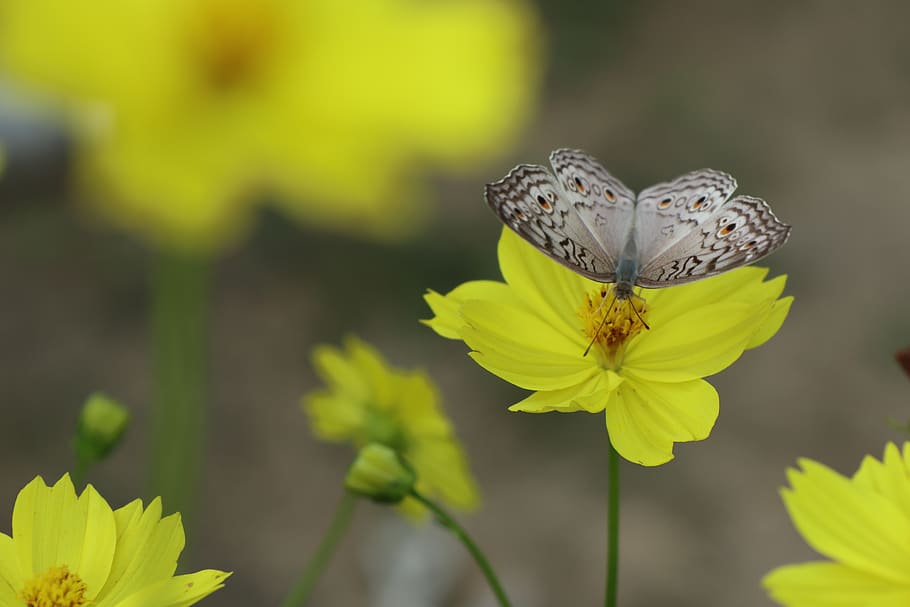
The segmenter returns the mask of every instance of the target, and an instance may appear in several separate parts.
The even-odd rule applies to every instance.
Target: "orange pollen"
[[[87,587],[78,575],[70,572],[67,565],[52,567],[42,574],[26,582],[19,594],[19,598],[29,607],[81,607],[89,603],[86,597]]]
[[[579,315],[582,320],[584,334],[592,345],[592,352],[596,353],[605,368],[615,369],[620,366],[627,344],[637,335],[647,328],[647,307],[644,299],[636,295],[626,299],[617,299],[612,288],[602,287],[585,295]]]

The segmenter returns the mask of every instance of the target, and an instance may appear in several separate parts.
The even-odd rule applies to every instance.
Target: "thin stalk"
[[[333,554],[349,525],[358,498],[352,493],[346,492],[338,506],[332,521],[316,552],[283,602],[281,607],[299,607],[305,603]]]
[[[485,577],[498,602],[501,607],[510,607],[510,602],[503,589],[490,564],[484,555],[462,527],[437,504],[412,489],[411,495],[426,506],[436,517],[440,524],[447,528],[461,541],[473,558]]]
[[[616,607],[617,601],[619,550],[619,504],[620,500],[619,471],[620,456],[611,444],[609,448],[608,475],[608,501],[607,524],[607,553],[606,576],[605,607]]]
[[[151,321],[154,377],[153,406],[151,417],[151,496],[162,495],[167,511],[180,512],[185,527],[191,527],[195,520],[196,495],[200,484],[204,443],[208,329],[210,268],[206,259],[169,251],[160,251],[155,260],[152,279],[152,300]]]

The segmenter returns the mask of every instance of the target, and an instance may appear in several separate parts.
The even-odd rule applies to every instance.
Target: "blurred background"
[[[517,606],[598,605],[603,593],[607,441],[602,415],[528,415],[505,410],[525,394],[474,365],[461,342],[443,340],[416,320],[430,315],[421,297],[428,287],[444,293],[465,280],[499,277],[495,253],[500,224],[482,202],[483,184],[500,178],[516,163],[544,163],[552,148],[585,148],[634,190],[697,168],[714,167],[736,175],[742,193],[764,197],[794,230],[789,244],[761,264],[789,277],[786,293],[796,296],[789,318],[775,338],[711,380],[721,394],[721,415],[708,441],[677,446],[675,461],[653,470],[623,463],[620,601],[627,606],[770,605],[758,580],[776,565],[816,558],[793,530],[777,492],[796,457],[811,457],[851,475],[865,453],[880,455],[886,441],[905,438],[887,424],[910,419],[910,384],[893,359],[893,351],[910,345],[908,229],[910,214],[910,6],[901,2],[600,2],[509,4],[498,15],[444,13],[445,2],[430,2],[442,24],[483,22],[485,40],[509,39],[507,50],[469,43],[427,51],[438,35],[404,45],[375,80],[332,95],[359,94],[352,108],[381,103],[420,118],[409,122],[371,116],[312,135],[316,151],[299,152],[298,164],[247,177],[245,184],[269,181],[237,215],[185,227],[141,194],[181,196],[143,174],[138,195],[114,179],[117,149],[143,166],[148,153],[108,139],[120,119],[95,108],[75,120],[73,106],[54,101],[79,89],[9,41],[17,37],[1,24],[10,0],[0,0],[0,142],[6,172],[0,180],[0,284],[6,284],[0,314],[0,521],[8,521],[16,492],[38,473],[54,480],[71,466],[70,440],[79,408],[87,394],[100,389],[128,404],[135,418],[126,442],[90,479],[114,506],[146,492],[150,375],[149,274],[154,249],[195,245],[213,260],[207,435],[199,521],[191,531],[182,569],[221,568],[236,573],[205,605],[277,605],[315,548],[336,506],[352,449],[315,440],[297,402],[319,384],[309,361],[313,346],[356,333],[379,348],[397,367],[423,367],[437,380],[484,496],[481,510],[461,517],[499,572]],[[480,574],[455,542],[429,525],[414,529],[381,507],[365,504],[313,596],[312,605],[494,605]],[[346,55],[333,51],[308,57],[337,80],[332,61],[351,63],[404,39],[391,30]],[[474,98],[474,115],[409,109],[410,87],[431,89],[438,82],[454,81],[459,89],[418,98],[433,108]],[[302,127],[289,118],[285,136],[304,148],[327,108],[319,106]],[[228,111],[213,126],[265,120],[272,96],[253,109]],[[291,145],[254,147],[256,158],[279,158]],[[246,136],[218,133],[210,146],[231,149]],[[180,121],[143,110],[136,119],[159,126]],[[356,188],[387,161],[381,187]],[[491,75],[458,77],[470,62],[495,70]],[[237,175],[230,162],[212,162],[211,175]],[[161,172],[180,170],[184,152]],[[134,67],[141,81],[158,69]],[[322,149],[339,161],[318,165]],[[322,98],[321,88],[291,100]],[[349,137],[334,151],[333,132]],[[408,53],[429,57],[411,66]],[[293,104],[273,114],[293,117]],[[372,15],[365,0],[351,5]],[[181,145],[177,136],[155,146]]]

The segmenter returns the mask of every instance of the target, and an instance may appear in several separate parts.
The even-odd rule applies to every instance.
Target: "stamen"
[[[19,596],[28,607],[81,607],[89,603],[85,597],[87,590],[86,586],[79,576],[70,572],[67,566],[52,567],[42,574],[26,582],[20,592]]]
[[[620,366],[626,347],[633,337],[650,328],[646,322],[647,307],[644,299],[634,294],[630,297],[621,299],[616,297],[614,288],[608,288],[604,285],[594,292],[586,295],[579,314],[582,320],[584,333],[590,341],[588,348],[584,352],[585,357],[593,348],[604,368],[616,369]]]

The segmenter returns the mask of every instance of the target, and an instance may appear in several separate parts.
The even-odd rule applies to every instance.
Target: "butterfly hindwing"
[[[535,165],[518,165],[502,180],[486,185],[485,197],[488,204],[502,221],[515,232],[549,257],[584,276],[602,282],[614,281],[614,260],[604,253],[602,246],[593,235],[552,175],[543,167]]]
[[[649,288],[670,286],[713,276],[754,262],[768,255],[785,243],[790,233],[790,226],[781,223],[764,200],[750,196],[738,196],[718,208],[690,232],[654,258],[642,261],[637,284]]]

